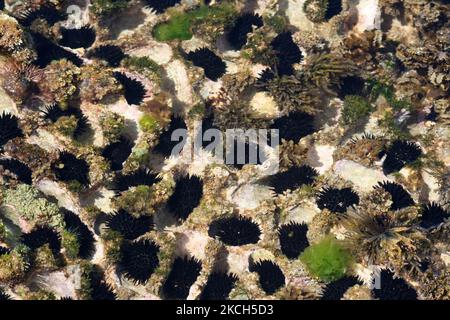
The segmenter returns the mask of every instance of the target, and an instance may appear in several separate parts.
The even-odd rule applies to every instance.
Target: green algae
[[[215,7],[202,6],[195,10],[184,13],[176,13],[171,17],[169,21],[156,25],[152,32],[156,40],[160,41],[183,40],[187,40],[191,39],[193,35],[192,30],[192,26],[197,23],[207,23],[218,20],[223,20],[235,11],[229,6],[223,5]]]
[[[319,278],[324,281],[334,281],[344,276],[348,270],[352,261],[352,257],[345,248],[341,245],[339,241],[329,235],[319,242],[310,246],[304,251],[300,257],[300,259],[306,266],[309,272],[314,276]]]

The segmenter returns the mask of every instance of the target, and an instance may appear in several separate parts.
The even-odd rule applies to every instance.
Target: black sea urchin
[[[320,191],[316,200],[317,204],[320,209],[327,209],[331,211],[337,213],[345,213],[348,207],[355,205],[359,203],[359,198],[358,194],[354,192],[351,188],[345,188],[341,189],[325,187],[324,189]]]
[[[380,274],[380,288],[372,290],[376,299],[383,300],[417,300],[417,294],[416,290],[409,285],[404,279],[400,278],[396,278],[392,272],[388,270],[382,270]]]
[[[302,223],[291,222],[281,226],[278,232],[281,249],[282,253],[290,259],[295,259],[309,246],[309,242],[306,235],[307,235],[308,228],[306,224]]]
[[[383,163],[383,170],[385,174],[389,174],[398,171],[406,165],[415,161],[421,156],[422,152],[420,148],[416,143],[407,141],[399,140],[395,140],[389,148],[386,153],[387,155]]]
[[[0,0],[0,10],[3,10],[4,8],[4,0]]]
[[[88,259],[94,254],[95,250],[95,241],[93,233],[89,229],[81,220],[76,214],[68,210],[64,210],[64,221],[66,225],[66,229],[75,234],[76,234],[78,241],[79,245],[79,249],[78,256],[83,259]]]
[[[240,50],[247,42],[247,37],[248,33],[252,32],[253,27],[259,28],[263,26],[263,20],[261,16],[250,13],[245,13],[237,18],[234,23],[232,27],[227,34],[227,40],[235,50]]]
[[[175,259],[172,268],[166,280],[163,285],[162,290],[163,295],[165,299],[174,300],[183,300],[187,298],[189,293],[190,287],[193,285],[201,271],[202,265],[200,261],[192,257],[192,258],[185,257],[183,258],[179,257]]]
[[[290,168],[286,171],[275,174],[266,178],[262,182],[274,188],[274,190],[278,195],[289,189],[293,190],[302,186],[303,185],[308,185],[313,183],[315,178],[319,173],[313,168],[307,165],[303,165],[301,166],[294,166]]]
[[[340,78],[340,90],[338,90],[339,94],[339,96],[342,100],[348,95],[362,95],[364,91],[365,85],[365,80],[360,77],[356,76],[347,76]]]
[[[0,256],[6,254],[10,253],[10,249],[2,246],[0,244]]]
[[[77,125],[73,134],[74,138],[78,138],[84,134],[88,130],[89,126],[87,117],[84,116],[80,109],[72,107],[67,108],[63,109],[57,104],[52,104],[48,106],[41,112],[44,114],[44,118],[50,120],[53,124],[60,118],[64,116],[66,117],[75,116],[77,119]]]
[[[400,185],[392,182],[385,181],[383,182],[379,182],[375,188],[382,188],[391,195],[392,199],[392,204],[390,208],[392,210],[398,210],[410,206],[414,205],[414,201],[406,190]]]
[[[88,118],[81,113],[81,110],[80,113],[78,117],[77,118],[77,125],[73,133],[73,137],[77,139],[78,138],[79,138],[87,132],[89,128],[89,125]]]
[[[125,191],[132,187],[143,185],[151,186],[161,180],[157,176],[146,169],[139,169],[131,173],[124,175],[118,175],[115,180],[115,189],[119,191]]]
[[[106,61],[111,67],[118,67],[123,59],[125,58],[125,55],[120,47],[113,45],[102,45],[90,50],[88,53],[88,57],[93,58],[94,58]]]
[[[144,0],[148,7],[152,8],[156,13],[160,14],[164,12],[167,8],[172,7],[179,3],[180,3],[181,0]]]
[[[264,260],[250,265],[250,271],[258,273],[259,277],[259,282],[261,287],[265,292],[267,294],[272,294],[285,285],[285,277],[282,271],[278,265],[272,261],[268,260]]]
[[[111,301],[116,300],[116,296],[112,289],[110,285],[103,281],[99,282],[98,281],[94,282],[91,282],[91,298],[92,300],[105,301]]]
[[[267,83],[274,79],[275,78],[275,74],[270,68],[266,68],[259,74],[256,83],[256,87],[259,88],[264,91],[267,91]]]
[[[96,36],[95,29],[90,26],[82,26],[84,27],[72,29],[61,28],[61,34],[62,38],[60,39],[59,44],[63,46],[73,48],[73,49],[80,48],[89,48],[95,42]]]
[[[87,162],[83,159],[79,159],[74,155],[65,151],[60,153],[59,158],[51,167],[55,174],[57,179],[64,182],[77,181],[83,185],[89,185],[89,166]]]
[[[39,248],[46,244],[48,244],[54,255],[56,256],[60,253],[61,245],[60,238],[57,232],[50,228],[46,227],[37,227],[29,233],[23,234],[21,238],[21,242],[23,243],[31,249],[34,250]]]
[[[314,124],[314,118],[312,115],[302,112],[291,112],[290,114],[279,118],[275,119],[271,127],[273,129],[279,129],[279,138],[281,139],[294,141],[296,143],[302,138],[308,135],[313,133],[315,131]]]
[[[0,288],[0,301],[5,301],[12,300],[10,296],[3,290],[5,289]]]
[[[145,96],[146,92],[144,85],[140,81],[131,78],[120,72],[115,72],[114,75],[115,79],[123,86],[124,90],[124,95],[126,100],[129,105],[139,105],[143,100]]]
[[[68,110],[64,110],[57,104],[52,104],[48,106],[42,112],[44,116],[44,118],[49,120],[53,123],[55,123],[60,117],[65,116],[69,116],[72,114],[69,114]]]
[[[28,166],[22,162],[15,159],[0,159],[0,167],[3,167],[4,170],[7,170],[16,175],[19,181],[26,184],[31,184],[32,182],[32,172]]]
[[[185,220],[196,207],[198,206],[203,195],[203,182],[196,175],[191,177],[182,177],[176,181],[175,189],[173,193],[168,200],[167,207],[172,214],[180,220]]]
[[[325,20],[328,20],[337,15],[341,13],[342,9],[342,0],[328,0],[327,8],[324,16]]]
[[[109,301],[112,300],[116,300],[116,296],[111,287],[104,279],[104,273],[102,269],[96,265],[94,265],[92,270],[88,275],[90,282],[90,298],[93,300],[105,300]]]
[[[216,237],[225,244],[233,246],[239,246],[253,243],[257,243],[260,239],[261,231],[258,225],[249,218],[240,216],[236,217],[223,218],[213,221],[210,226],[208,232],[209,236],[214,238]]]
[[[70,61],[74,64],[79,67],[83,64],[83,60],[73,53],[54,43],[48,39],[41,35],[37,33],[32,33],[32,38],[37,55],[37,59],[33,62],[37,67],[43,68],[55,60],[66,59]]]
[[[272,48],[277,52],[277,56],[278,60],[277,69],[279,75],[292,75],[294,70],[292,66],[294,63],[298,63],[302,61],[303,55],[301,51],[297,45],[293,41],[291,32],[285,32],[280,34],[273,39],[271,43]]]
[[[137,284],[145,284],[159,264],[158,254],[159,248],[155,243],[146,239],[135,242],[125,243],[121,248],[121,258],[118,265],[121,272],[128,278],[132,280]]]
[[[0,147],[1,147],[9,141],[17,137],[22,137],[23,135],[22,130],[19,128],[18,123],[18,118],[15,116],[8,113],[3,112],[0,116]]]
[[[54,24],[59,21],[67,20],[67,14],[58,10],[53,4],[47,3],[42,5],[37,9],[27,9],[21,12],[17,18],[20,24],[28,28],[36,19],[42,19],[46,21],[50,26]]]
[[[321,300],[340,300],[348,289],[353,286],[359,284],[363,284],[356,278],[351,276],[347,276],[342,278],[327,284],[327,285],[324,290]]]
[[[173,142],[172,137],[173,132],[178,129],[187,129],[185,121],[182,118],[173,116],[171,120],[169,128],[160,135],[158,143],[153,150],[160,153],[166,157],[170,156],[174,147],[179,143],[182,139],[174,141]]]
[[[233,288],[235,283],[238,279],[237,275],[232,274],[213,272],[209,276],[205,286],[203,289],[201,294],[199,298],[201,300],[224,300],[228,299],[230,293]]]
[[[124,238],[129,240],[133,240],[151,230],[154,225],[151,217],[147,216],[142,216],[138,218],[134,217],[126,211],[121,208],[118,212],[107,217],[106,226],[111,229],[120,233]]]
[[[201,48],[187,54],[187,59],[191,60],[195,66],[203,68],[206,77],[213,81],[217,81],[226,71],[226,65],[219,56],[210,50],[206,48]]]
[[[133,146],[132,142],[128,140],[128,139],[124,137],[120,137],[118,141],[112,143],[105,147],[102,152],[102,156],[108,160],[109,160],[111,166],[111,170],[115,171],[123,169],[123,164],[131,153]]]
[[[421,213],[421,217],[420,226],[427,229],[439,226],[442,223],[447,219],[450,218],[450,213],[443,208],[437,203],[432,202],[422,206]]]

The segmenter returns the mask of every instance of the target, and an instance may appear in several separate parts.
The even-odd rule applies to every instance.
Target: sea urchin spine
[[[129,240],[133,240],[144,234],[152,229],[153,223],[151,217],[147,216],[142,216],[138,218],[134,217],[123,209],[121,209],[116,213],[108,217],[106,224],[107,227],[111,229],[120,233],[124,238]]]
[[[279,130],[279,138],[281,139],[294,141],[296,144],[302,138],[315,132],[314,123],[314,118],[312,115],[302,112],[291,112],[290,114],[279,118],[274,120],[274,122],[270,128]]]
[[[89,48],[95,42],[96,36],[95,29],[89,26],[84,26],[78,29],[71,29],[61,28],[61,33],[62,37],[58,44],[63,46],[68,47],[75,49],[80,48]]]
[[[300,166],[294,166],[288,169],[287,171],[281,172],[263,179],[263,183],[268,185],[274,188],[274,190],[278,195],[288,190],[294,190],[304,185],[309,185],[313,183],[318,173],[315,169],[307,165]]]
[[[383,170],[385,174],[389,174],[398,171],[403,168],[407,164],[409,164],[415,161],[421,156],[422,152],[419,146],[415,143],[407,141],[399,140],[395,140],[386,152],[386,157],[383,163]]]
[[[130,243],[125,243],[121,249],[121,258],[119,262],[119,270],[128,278],[132,280],[137,284],[145,284],[158,266],[159,262],[158,256],[159,248],[155,243],[149,240],[139,240],[141,241]]]
[[[123,85],[124,91],[124,95],[126,100],[129,105],[137,105],[141,104],[146,94],[146,90],[143,84],[139,81],[131,78],[120,72],[114,72],[114,76],[119,83]]]
[[[285,285],[285,277],[282,271],[278,265],[272,261],[268,260],[263,260],[253,264],[250,268],[250,271],[258,273],[259,277],[259,282],[262,289],[268,294],[272,294]]]
[[[410,206],[414,205],[414,201],[406,190],[400,185],[392,182],[385,181],[383,182],[379,182],[375,188],[382,188],[391,195],[392,201],[391,210],[398,210]]]
[[[263,20],[261,16],[249,13],[245,13],[236,19],[233,26],[227,34],[227,38],[229,42],[235,50],[240,50],[247,42],[247,36],[253,29],[253,27],[259,28],[263,26]]]
[[[39,248],[46,244],[48,244],[50,248],[55,256],[59,254],[61,247],[60,237],[57,232],[50,228],[46,227],[38,227],[29,233],[23,234],[21,238],[21,242],[22,242],[31,249],[34,250]]]
[[[79,159],[71,153],[67,152],[61,152],[58,161],[52,164],[52,170],[54,171],[57,178],[58,179],[65,182],[77,181],[83,185],[89,185],[89,166],[85,160]]]
[[[219,56],[210,50],[206,48],[202,48],[195,51],[191,52],[187,55],[187,58],[192,61],[195,66],[203,68],[205,73],[206,77],[213,81],[217,81],[226,71],[226,65]]]
[[[0,159],[0,167],[3,167],[4,170],[7,170],[11,172],[15,175],[16,175],[19,181],[26,184],[31,184],[32,182],[32,172],[30,168],[25,164],[22,162],[15,159]]]
[[[303,251],[303,250],[309,246],[309,242],[306,235],[307,235],[308,228],[306,224],[300,223],[291,222],[291,223],[281,226],[279,230],[279,239],[282,253],[290,259],[296,259]]]
[[[409,285],[404,279],[395,277],[395,276],[391,271],[387,270],[382,270],[380,274],[380,288],[374,288],[373,291],[375,298],[382,300],[417,300],[417,294],[416,290]]]
[[[437,227],[447,219],[450,218],[450,213],[443,208],[439,204],[432,202],[422,206],[420,226],[427,229]]]
[[[15,138],[23,136],[22,130],[19,128],[18,123],[18,118],[15,116],[4,112],[0,116],[0,148],[10,140]]]
[[[172,266],[172,268],[166,280],[163,285],[162,290],[163,295],[166,299],[175,300],[183,300],[187,298],[189,293],[190,287],[193,285],[200,273],[202,266],[201,262],[194,258],[183,257],[185,258],[177,257]]]
[[[339,213],[345,213],[348,207],[359,204],[359,196],[350,188],[336,189],[338,188],[324,188],[319,194],[317,200],[317,204],[320,209],[327,209],[332,212]]]
[[[238,279],[236,275],[216,272],[212,272],[209,276],[205,286],[203,289],[201,294],[199,298],[201,300],[224,300],[228,299],[229,294],[233,288],[234,284]]]
[[[167,203],[167,206],[170,212],[172,212],[178,219],[183,220],[187,219],[191,212],[198,206],[203,195],[203,183],[196,175],[191,177],[183,177],[177,180],[174,192],[169,199]]]
[[[208,232],[209,236],[214,238],[216,237],[224,243],[228,245],[235,246],[239,246],[258,242],[260,238],[261,232],[260,227],[249,218],[240,216],[241,217],[236,217],[222,218],[212,222],[209,228]]]

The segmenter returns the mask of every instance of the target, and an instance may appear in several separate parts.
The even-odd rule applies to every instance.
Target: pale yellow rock
[[[356,188],[362,192],[371,192],[376,184],[381,181],[390,181],[391,179],[384,175],[381,169],[380,170],[367,168],[360,164],[350,160],[339,160],[333,166],[335,173],[344,179],[350,181],[354,184]]]
[[[251,109],[255,112],[257,117],[264,118],[276,118],[279,114],[279,110],[274,100],[268,93],[264,92],[257,92],[253,97],[250,103]]]

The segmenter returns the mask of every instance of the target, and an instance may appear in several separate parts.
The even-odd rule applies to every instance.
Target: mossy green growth
[[[78,119],[73,115],[71,116],[63,116],[58,119],[55,123],[54,125],[55,129],[63,135],[69,137],[73,137],[73,136],[78,124]]]
[[[120,196],[114,199],[114,206],[117,208],[121,208],[129,212],[132,216],[139,217],[145,215],[149,215],[153,214],[155,210],[154,205],[156,200],[155,195],[154,188],[146,185],[140,185],[129,190],[122,192]]]
[[[159,127],[159,123],[157,119],[150,114],[145,114],[140,118],[139,123],[139,125],[141,129],[145,132],[151,133],[157,131]]]
[[[113,230],[108,230],[102,234],[102,238],[104,242],[105,258],[106,262],[112,265],[116,264],[120,260],[121,256],[121,252],[120,250],[124,240],[122,235],[118,232]]]
[[[0,220],[0,241],[3,242],[8,238],[8,232],[5,225],[1,219]]]
[[[148,57],[144,56],[142,57],[132,56],[125,59],[124,58],[123,65],[126,67],[130,67],[138,71],[142,72],[146,70],[154,72],[159,72],[161,71],[161,67],[154,61]]]
[[[394,110],[400,110],[404,109],[411,110],[412,106],[409,102],[403,99],[397,99],[395,95],[395,91],[392,85],[387,84],[376,80],[369,80],[369,87],[371,88],[370,93],[370,98],[374,101],[381,95],[385,97],[386,100],[389,104]]]
[[[28,292],[22,297],[26,300],[56,300],[56,297],[54,293],[47,291],[43,290],[39,290],[35,292]]]
[[[364,98],[360,96],[354,95],[347,95],[344,100],[344,105],[342,111],[342,119],[344,124],[351,125],[358,123],[362,119],[368,116],[373,109],[369,102]]]
[[[161,83],[163,69],[154,61],[148,57],[144,56],[142,57],[132,56],[124,59],[122,63],[124,67],[142,74],[151,80],[157,83]]]
[[[199,103],[195,105],[189,110],[188,115],[190,118],[197,119],[201,119],[204,115],[206,111],[206,109],[205,104],[201,103]]]
[[[99,123],[103,132],[104,137],[109,141],[112,142],[119,140],[120,137],[124,130],[125,126],[125,119],[122,115],[112,112],[108,111],[101,115]]]
[[[193,35],[192,30],[192,25],[198,23],[213,23],[219,21],[226,20],[234,11],[231,6],[226,4],[212,7],[203,5],[192,11],[184,13],[178,13],[173,14],[169,21],[156,25],[153,31],[153,35],[157,41],[183,40],[187,40],[191,39]]]
[[[25,184],[20,184],[14,189],[9,189],[5,190],[4,195],[3,204],[10,207],[15,214],[29,222],[42,225],[48,225],[55,228],[61,229],[64,227],[64,223],[62,215],[57,205],[48,201],[35,187]]]
[[[80,246],[80,244],[78,240],[77,234],[67,230],[62,231],[62,246],[65,250],[65,254],[69,260],[74,260],[78,257]]]
[[[129,0],[94,0],[90,3],[92,3],[91,9],[95,14],[100,15],[108,15],[113,13],[124,9],[128,7]]]
[[[337,280],[345,275],[352,262],[352,258],[348,251],[344,248],[340,242],[331,236],[327,236],[319,242],[310,246],[304,251],[300,257],[300,260],[305,264],[308,271],[314,276],[328,282]]]
[[[53,252],[50,247],[48,243],[34,250],[34,257],[33,266],[38,269],[44,269],[48,271],[52,270],[56,270],[60,264],[59,262],[60,262],[58,258],[54,256]]]
[[[90,276],[94,269],[94,267],[90,262],[86,261],[82,261],[80,264],[80,269],[81,273],[80,278],[80,287],[77,291],[77,295],[79,299],[84,300],[91,300],[92,289],[91,284],[91,280]]]
[[[388,131],[388,133],[397,138],[402,139],[410,139],[411,135],[407,128],[396,123],[396,120],[392,110],[388,110],[383,113],[382,118],[378,120],[378,124],[383,127]]]
[[[267,17],[264,19],[265,23],[266,24],[270,26],[276,33],[279,33],[284,32],[288,23],[288,20],[286,16],[281,14],[274,14],[273,16]]]
[[[9,253],[0,256],[0,282],[7,282],[20,279],[24,277],[30,266],[30,250],[26,245],[19,244]]]
[[[329,2],[328,0],[306,0],[303,6],[303,10],[307,18],[311,21],[317,23],[323,22],[324,20],[327,8],[328,8]]]

